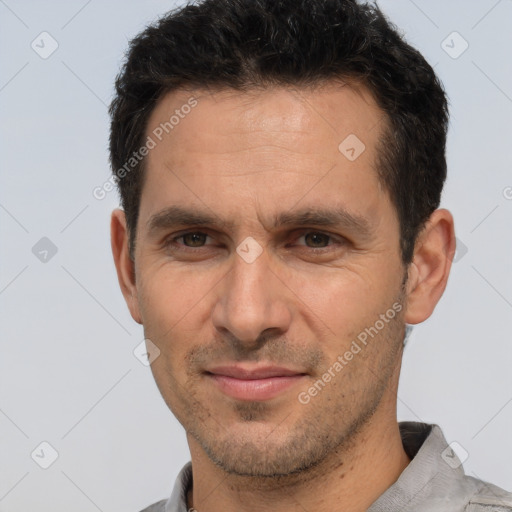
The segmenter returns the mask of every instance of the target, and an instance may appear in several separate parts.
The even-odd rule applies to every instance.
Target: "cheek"
[[[204,339],[207,334],[202,332],[208,313],[208,292],[212,287],[206,278],[166,266],[143,274],[138,283],[140,307],[143,321],[145,337],[150,339],[160,349],[160,356],[150,365],[153,375],[162,395],[170,407],[175,404],[176,397],[184,396],[183,386],[187,379],[185,362],[189,351],[200,339]]]
[[[337,269],[328,275],[307,279],[302,276],[295,284],[297,295],[300,299],[296,303],[301,311],[301,316],[306,320],[313,331],[326,333],[323,339],[332,341],[328,345],[332,351],[338,351],[348,344],[367,328],[374,325],[379,319],[381,314],[385,314],[392,306],[398,297],[399,285],[397,277],[388,276],[383,280],[370,273],[358,273],[345,269]]]
[[[303,304],[305,313],[308,310],[331,329],[336,332],[339,326],[348,325],[353,321],[361,317],[371,306],[372,301],[377,298],[372,287],[364,277],[346,269],[335,269],[324,274],[316,273],[310,276],[296,275],[296,280],[293,287],[298,298],[297,304]]]
[[[218,287],[221,283],[226,272],[219,268],[184,268],[170,263],[155,265],[142,274],[138,282],[139,300],[145,335],[157,345],[162,355],[152,365],[153,372],[159,381],[184,382],[187,378],[187,358],[194,347],[212,342],[215,334],[212,322],[212,311],[214,310]]]
[[[139,294],[139,304],[145,331],[148,336],[152,335],[159,339],[180,338],[180,332],[184,329],[188,329],[192,325],[200,326],[201,322],[198,317],[204,317],[208,302],[209,289],[213,288],[209,276],[180,271],[169,267],[150,273],[148,272],[141,276],[138,286]]]

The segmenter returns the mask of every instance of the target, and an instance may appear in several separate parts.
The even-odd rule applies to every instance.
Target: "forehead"
[[[209,148],[208,143],[213,142],[217,148],[217,153],[230,148],[252,149],[255,145],[266,142],[265,137],[270,141],[281,134],[288,139],[289,149],[309,151],[313,148],[309,145],[302,147],[307,138],[298,136],[307,134],[310,142],[321,152],[327,144],[333,143],[335,148],[347,135],[356,134],[368,147],[377,140],[386,116],[376,104],[370,92],[360,84],[347,82],[331,82],[314,88],[278,87],[240,91],[232,89],[211,90],[179,90],[168,93],[158,102],[149,119],[147,129],[148,135],[154,132],[166,139],[165,143],[174,145],[174,157],[179,157],[184,152],[192,149],[202,152]],[[162,152],[158,150],[150,153],[154,156]],[[321,137],[324,144],[317,145]],[[293,148],[293,142],[301,143]]]
[[[258,204],[260,209],[270,211],[278,206],[289,208],[298,203],[316,205],[330,199],[343,206],[351,199],[356,210],[365,208],[355,203],[357,198],[364,200],[367,208],[375,207],[383,193],[375,168],[377,144],[385,126],[385,117],[366,88],[349,84],[332,83],[312,89],[280,87],[239,91],[228,89],[213,91],[200,90],[190,91],[180,90],[169,93],[160,100],[149,119],[145,135],[154,141],[154,148],[148,153],[143,194],[152,198],[150,202],[141,201],[141,215],[150,207],[193,203],[207,208],[241,213]]]

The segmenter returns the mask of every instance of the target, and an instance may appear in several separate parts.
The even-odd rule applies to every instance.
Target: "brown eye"
[[[194,232],[184,234],[180,237],[183,241],[184,245],[191,247],[201,247],[205,244],[207,236],[209,236],[204,233]]]
[[[323,233],[315,232],[311,232],[304,235],[304,239],[308,247],[317,248],[322,248],[328,246],[331,238],[329,235]]]

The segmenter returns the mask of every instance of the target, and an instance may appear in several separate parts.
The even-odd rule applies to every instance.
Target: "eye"
[[[324,249],[328,250],[333,249],[337,246],[344,245],[345,240],[341,237],[338,237],[327,233],[315,231],[303,231],[296,239],[296,245],[304,249],[313,249],[320,250]]]
[[[175,236],[170,237],[165,241],[164,245],[168,248],[176,250],[182,249],[183,250],[201,248],[207,246],[208,239],[211,238],[209,235],[203,232],[185,232]]]
[[[200,232],[189,232],[175,238],[175,240],[182,239],[185,246],[190,247],[203,247],[206,242],[208,235],[204,233]]]
[[[320,232],[308,232],[299,238],[299,240],[303,238],[307,246],[313,248],[323,248],[328,246],[330,241],[332,237],[330,235]]]

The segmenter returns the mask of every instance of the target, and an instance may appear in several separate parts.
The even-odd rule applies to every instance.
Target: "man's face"
[[[404,328],[402,285],[405,271],[401,263],[397,215],[386,190],[379,182],[376,169],[376,146],[384,128],[383,115],[367,91],[334,84],[314,91],[277,88],[247,93],[232,91],[194,93],[198,105],[184,109],[191,95],[183,91],[168,94],[160,101],[149,119],[147,133],[157,144],[148,154],[138,222],[135,254],[136,308],[147,337],[161,350],[152,366],[154,377],[166,403],[186,429],[192,449],[204,451],[217,465],[232,473],[250,475],[284,475],[315,466],[352,437],[377,410],[393,409]],[[159,140],[153,133],[177,112],[172,129]]]

